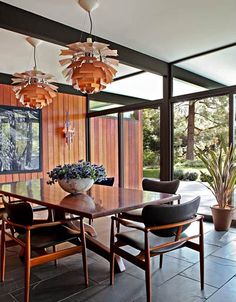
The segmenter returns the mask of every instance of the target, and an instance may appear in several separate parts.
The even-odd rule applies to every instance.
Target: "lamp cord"
[[[37,70],[36,57],[36,48],[34,45],[34,70]]]
[[[90,27],[90,33],[89,33],[91,37],[92,35],[93,23],[92,22],[91,13],[89,10],[88,15],[89,13]]]

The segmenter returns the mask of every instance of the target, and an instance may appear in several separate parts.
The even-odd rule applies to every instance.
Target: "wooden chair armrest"
[[[145,232],[146,230],[146,228],[141,226],[137,224],[131,223],[130,221],[122,219],[118,217],[112,216],[111,219],[116,221],[125,226],[130,228],[134,228],[138,230],[140,230]]]
[[[5,214],[4,214],[2,218],[6,223],[14,227],[22,228],[23,229],[27,229],[25,230],[29,229],[30,226],[27,226],[15,223],[9,220]]]
[[[202,220],[205,217],[201,215],[197,215],[197,216],[191,219],[175,223],[164,225],[159,226],[147,227],[146,228],[147,231],[153,231],[160,230],[169,229],[182,226],[193,223],[193,222]]]
[[[67,218],[69,219],[60,220],[52,222],[49,222],[47,221],[44,223],[35,224],[31,226],[30,227],[31,230],[41,228],[55,226],[65,224],[68,222],[75,220],[81,219],[81,217],[77,216],[78,217]]]
[[[37,223],[31,226],[32,225],[24,225],[15,223],[9,220],[6,215],[3,215],[3,218],[6,223],[14,227],[22,228],[23,229],[27,230],[31,230],[40,228],[53,226],[60,225],[64,224],[70,221],[75,220],[82,219],[79,216],[70,218],[63,220],[53,222],[49,222],[46,220],[45,220],[46,222],[44,223]],[[42,222],[42,220],[39,221]]]

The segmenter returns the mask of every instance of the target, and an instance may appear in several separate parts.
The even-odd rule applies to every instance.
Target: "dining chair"
[[[151,258],[160,255],[160,259],[159,268],[162,268],[163,258],[163,254],[183,247],[189,248],[199,252],[200,260],[200,277],[201,289],[204,289],[204,249],[203,226],[203,216],[197,215],[197,211],[200,203],[200,197],[197,197],[192,200],[185,203],[174,205],[148,205],[143,208],[142,214],[144,227],[118,217],[112,217],[110,249],[111,256],[110,267],[110,283],[114,285],[114,261],[115,255],[118,255],[134,264],[145,271],[147,301],[152,302],[151,275]],[[115,222],[118,222],[126,227],[133,229],[126,231],[115,234]],[[194,233],[188,234],[184,231],[194,222],[200,226],[194,229]],[[140,252],[136,256],[123,248],[126,246],[130,246]],[[158,297],[153,300],[158,301]]]
[[[99,181],[95,182],[95,184],[109,186],[113,186],[115,178],[113,177],[107,177],[106,179]]]
[[[3,217],[1,239],[1,282],[4,281],[5,274],[6,252],[6,236],[13,240],[16,244],[20,245],[24,253],[25,272],[24,291],[24,302],[30,302],[30,275],[31,267],[78,253],[78,252],[82,252],[83,267],[86,288],[88,285],[88,276],[85,235],[82,217],[77,217],[60,221],[51,222],[39,220],[33,220],[33,211],[29,202],[8,202],[7,198],[4,195],[2,198],[6,213]],[[73,230],[67,226],[67,223],[75,219],[80,221],[80,232]],[[55,246],[67,242],[69,242],[75,246],[68,246],[56,251]],[[32,257],[32,252],[36,252],[36,256]],[[52,252],[47,250],[52,246]],[[9,225],[10,231],[6,230]]]
[[[147,191],[151,191],[164,193],[175,194],[179,186],[180,182],[178,179],[169,181],[160,181],[144,178],[142,182],[142,186],[143,190]],[[135,209],[137,210],[126,211],[128,212],[123,212],[118,215],[118,217],[125,219],[134,221],[139,222],[143,222],[142,211],[142,209]],[[180,203],[179,199],[177,203]]]

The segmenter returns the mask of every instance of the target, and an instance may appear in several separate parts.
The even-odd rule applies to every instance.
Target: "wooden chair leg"
[[[114,283],[114,270],[115,256],[113,248],[114,242],[114,220],[112,220],[111,225],[110,243],[110,285],[113,285]]]
[[[148,233],[145,233],[145,278],[146,286],[147,302],[151,302],[152,300],[152,294],[151,277],[151,273],[150,252],[149,248]]]
[[[5,261],[6,257],[6,248],[5,244],[6,246],[5,239],[5,224],[4,220],[2,220],[1,231],[1,282],[3,282],[5,278],[5,269],[6,259]]]
[[[161,269],[163,264],[163,254],[160,254],[159,265],[160,270]]]
[[[57,267],[58,261],[59,260],[55,259],[54,262],[55,267]],[[56,246],[55,245],[51,248],[53,249],[53,253],[57,252],[56,251]]]
[[[203,220],[200,220],[200,240],[199,238],[200,242],[200,274],[201,290],[205,289],[204,288],[204,241],[203,224]]]
[[[30,265],[31,249],[30,236],[30,232],[28,229],[26,232],[26,240],[25,257],[25,286],[24,293],[25,295],[24,300],[25,302],[29,302],[30,300]]]
[[[84,227],[83,220],[81,217],[80,222],[81,239],[82,245],[82,252],[83,266],[85,282],[86,287],[88,287],[89,282],[88,281],[88,271],[87,260],[87,256],[86,241]]]
[[[146,264],[145,273],[146,290],[147,298],[147,302],[151,302],[152,300],[152,295],[151,278],[151,270],[150,263],[150,259],[149,257],[149,261],[146,262],[147,259],[145,259]]]

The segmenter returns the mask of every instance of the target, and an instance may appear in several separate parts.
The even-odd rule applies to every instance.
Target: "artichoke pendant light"
[[[52,75],[44,73],[38,70],[37,71],[36,58],[36,48],[40,41],[29,37],[25,39],[33,46],[34,50],[34,66],[32,70],[26,71],[22,73],[15,73],[12,78],[13,84],[13,89],[15,93],[16,97],[23,106],[36,109],[40,109],[50,104],[52,100],[57,94],[57,89],[58,87],[50,83],[56,81]]]
[[[117,56],[117,51],[109,49],[107,44],[92,41],[92,38],[87,38],[87,42],[78,42],[67,45],[68,49],[60,51],[62,56],[70,56],[59,61],[62,66],[67,65],[63,72],[63,74],[68,81],[72,80],[72,85],[74,89],[79,90],[83,93],[90,94],[96,93],[106,88],[107,84],[111,83],[117,71],[119,61],[111,57]],[[81,7],[88,12],[90,21],[90,37],[92,32],[92,26],[91,11],[98,7],[98,0],[79,0],[78,2]]]

